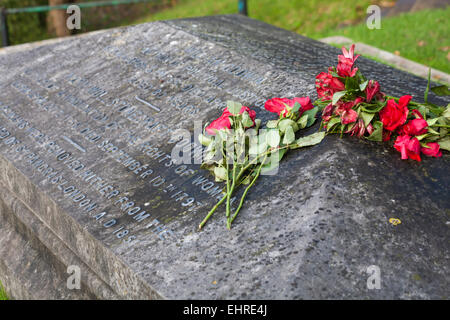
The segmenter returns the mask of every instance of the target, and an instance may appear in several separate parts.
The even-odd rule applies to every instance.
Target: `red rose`
[[[402,135],[405,135],[416,136],[425,134],[427,132],[428,122],[423,119],[414,119],[412,120],[411,120],[400,128],[399,131]]]
[[[440,157],[442,156],[442,152],[440,150],[440,146],[438,143],[432,142],[431,143],[427,143],[427,146],[430,148],[426,148],[422,147],[421,150],[422,153],[428,156],[436,157]]]
[[[227,128],[227,129],[231,129],[231,123],[228,117],[232,115],[229,111],[227,107],[225,109],[220,117],[213,121],[211,123],[206,129],[206,132],[211,135],[215,135],[216,134],[216,130],[221,130]],[[241,114],[246,111],[247,111],[250,117],[253,121],[253,125],[255,123],[254,121],[256,117],[256,112],[245,106],[242,106],[240,113]]]
[[[393,99],[388,100],[386,106],[379,112],[380,118],[383,124],[384,129],[391,131],[393,131],[405,122],[407,118],[409,111],[407,106],[412,97],[408,95],[400,97],[398,105]]]
[[[378,82],[373,80],[369,80],[368,84],[365,91],[366,95],[366,101],[369,102],[370,102],[375,95],[379,92],[380,86]]]
[[[286,106],[288,105],[289,107],[290,100],[286,98],[274,98],[266,101],[265,105],[265,109],[269,111],[270,112],[277,113],[279,116],[283,111],[283,115],[287,114]]]
[[[330,120],[333,113],[333,110],[334,106],[330,103],[323,109],[322,113],[322,117],[323,121],[328,122]]]
[[[297,97],[291,100],[287,98],[275,98],[267,100],[265,104],[265,109],[271,112],[276,113],[279,115],[281,114],[286,117],[288,111],[285,106],[294,107],[295,103],[299,103],[301,107],[298,112],[300,116],[306,111],[315,107],[311,102],[310,97]]]
[[[421,149],[420,143],[418,139],[414,137],[412,139],[410,136],[406,135],[401,135],[403,136],[398,136],[395,142],[394,147],[397,151],[401,152],[401,157],[402,159],[406,159],[410,158],[414,160],[421,161],[420,155]]]
[[[297,97],[292,100],[292,105],[289,105],[292,107],[296,104],[294,103],[299,103],[301,106],[298,112],[299,112],[299,116],[300,116],[306,111],[310,110],[314,108],[314,106],[311,102],[310,98],[308,97]]]

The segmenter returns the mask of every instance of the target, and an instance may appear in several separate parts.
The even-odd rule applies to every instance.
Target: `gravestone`
[[[339,49],[245,17],[232,15],[159,22],[98,32],[26,49],[0,52],[0,279],[13,298],[100,299],[191,299],[448,298],[449,289],[449,212],[450,160],[448,154],[438,159],[425,158],[421,163],[400,160],[399,154],[389,145],[331,136],[317,146],[291,152],[282,163],[277,176],[262,176],[251,191],[245,204],[231,231],[225,228],[223,209],[219,210],[201,232],[197,226],[218,198],[222,187],[193,160],[193,164],[178,164],[170,157],[178,131],[184,129],[193,134],[196,121],[207,122],[218,117],[227,100],[234,100],[255,108],[262,119],[274,118],[263,108],[265,99],[276,97],[315,96],[314,77],[338,60]],[[395,95],[411,94],[420,101],[426,80],[361,57],[357,65],[370,78],[379,80],[385,92]],[[78,273],[66,273],[69,266],[80,268],[81,289],[69,289],[67,282]],[[390,218],[400,218],[401,224],[395,226],[388,222]],[[443,104],[449,102],[431,95],[432,102]],[[379,289],[370,284],[379,275]]]

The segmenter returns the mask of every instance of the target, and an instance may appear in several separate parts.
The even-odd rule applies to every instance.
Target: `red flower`
[[[398,127],[403,124],[404,124],[407,118],[409,111],[407,106],[412,97],[408,95],[400,97],[398,105],[393,99],[388,100],[386,106],[379,112],[380,118],[383,124],[384,129],[391,131],[393,131]]]
[[[365,90],[366,96],[366,101],[369,102],[370,102],[375,95],[379,92],[380,86],[378,82],[373,80],[370,80]]]
[[[413,119],[408,122],[408,123],[404,125],[399,129],[399,134],[400,132],[403,136],[404,135],[416,136],[424,134],[427,132],[428,123],[423,119]]]
[[[330,103],[323,109],[322,113],[322,117],[323,121],[328,122],[330,120],[333,113],[333,110],[334,106]]]
[[[409,158],[417,161],[421,161],[420,155],[421,149],[420,143],[418,139],[414,137],[412,139],[410,136],[406,135],[400,135],[402,136],[398,136],[395,142],[394,147],[397,151],[401,152],[401,158],[403,159],[407,159]]]
[[[351,135],[352,137],[355,133],[358,138],[359,138],[363,136],[366,130],[363,119],[359,119],[346,133],[351,133]]]
[[[348,52],[345,47],[342,47],[342,50],[344,58],[350,59],[354,63],[356,60],[360,55],[359,55],[354,56],[354,54],[355,44],[352,44]]]
[[[341,120],[342,124],[347,124],[352,123],[356,121],[358,117],[358,113],[352,109],[350,109],[345,111],[344,111],[341,116]]]
[[[220,117],[213,121],[211,123],[206,129],[206,132],[211,135],[215,135],[217,130],[227,129],[231,129],[231,123],[228,116],[232,116],[231,112],[229,112],[228,108],[225,108],[225,109]],[[240,113],[241,114],[246,111],[249,115],[253,122],[253,124],[256,117],[256,112],[245,106],[242,106]]]
[[[427,143],[427,146],[430,148],[426,148],[422,147],[421,150],[422,153],[428,156],[436,157],[440,157],[442,156],[442,152],[440,151],[440,147],[438,143],[432,142],[431,143]]]
[[[316,87],[319,98],[323,100],[331,100],[334,93],[336,92],[345,90],[345,85],[339,79],[334,77],[330,73],[322,72],[316,77]]]
[[[292,100],[293,102],[292,106],[290,105],[291,107],[296,104],[294,103],[299,103],[301,106],[298,112],[299,112],[299,116],[300,116],[306,111],[310,110],[314,108],[314,106],[311,102],[310,98],[308,97],[297,97]]]
[[[352,70],[354,63],[359,56],[360,55],[354,56],[354,52],[355,44],[354,45],[353,43],[348,52],[344,46],[342,49],[343,55],[339,55],[338,57],[338,61],[337,72],[339,76],[344,77],[351,77],[355,76],[356,72],[357,72],[358,68],[356,68]]]
[[[310,97],[297,97],[291,100],[287,98],[275,98],[267,100],[265,104],[265,109],[276,114],[285,116],[289,113],[285,106],[293,107],[298,102],[301,106],[298,112],[300,116],[306,111],[314,108],[314,106],[311,102]]]
[[[274,98],[266,101],[265,105],[265,109],[269,111],[270,112],[277,113],[279,116],[284,111],[283,115],[286,115],[287,111],[285,106],[289,106],[290,100],[286,98]]]

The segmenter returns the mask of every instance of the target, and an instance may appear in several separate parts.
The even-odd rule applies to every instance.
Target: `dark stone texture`
[[[383,299],[448,298],[449,260],[449,154],[439,159],[424,158],[422,163],[401,160],[398,153],[388,144],[377,144],[350,138],[327,137],[320,145],[289,153],[276,176],[262,176],[251,191],[245,206],[231,231],[226,231],[223,210],[218,211],[202,232],[197,231],[198,224],[216,201],[208,192],[208,181],[196,184],[199,178],[213,180],[198,164],[187,165],[185,172],[164,157],[172,151],[171,134],[180,129],[194,130],[194,120],[209,121],[219,115],[227,99],[237,100],[256,108],[260,117],[266,120],[274,117],[262,109],[265,99],[277,96],[315,96],[314,77],[337,62],[338,50],[327,45],[241,16],[219,16],[160,22],[98,32],[27,50],[0,54],[0,134],[3,127],[11,136],[0,139],[0,167],[2,228],[14,229],[19,240],[10,240],[1,233],[1,242],[20,251],[28,242],[33,252],[41,253],[40,269],[57,274],[56,283],[46,285],[62,291],[48,294],[48,298],[73,298],[61,288],[65,285],[64,271],[69,264],[80,264],[85,277],[79,298],[259,299],[340,298]],[[366,76],[379,80],[385,92],[392,95],[411,94],[421,101],[426,80],[361,57],[357,64]],[[47,281],[48,275],[32,278],[29,273],[16,271],[5,283],[13,297],[31,298],[36,283]],[[148,167],[138,171],[119,163],[119,151],[104,151],[105,140]],[[368,290],[366,268],[372,265],[380,266],[381,289]],[[27,257],[24,250],[23,254],[0,256],[0,279],[10,276],[1,273],[11,264]],[[102,190],[85,171],[90,170],[121,193],[108,199],[109,189]],[[122,205],[129,201],[151,215],[140,221],[135,220],[137,213],[128,213]],[[57,151],[54,142],[80,162],[72,162]],[[449,101],[430,95],[430,100],[441,105]],[[394,227],[387,220],[393,216],[403,222]],[[46,164],[58,173],[53,179]],[[112,218],[117,221],[114,226],[104,227]],[[146,177],[141,174],[150,168],[154,171]],[[21,142],[12,146],[12,135]],[[124,195],[128,200],[117,202]]]

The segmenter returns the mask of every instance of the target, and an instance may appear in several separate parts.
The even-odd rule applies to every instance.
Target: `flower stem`
[[[255,176],[251,183],[247,187],[244,192],[242,196],[238,207],[234,214],[230,220],[229,226],[229,230],[231,228],[231,224],[237,216],[244,202],[246,196],[250,188],[253,186],[260,174],[262,167],[264,164],[268,154],[266,152],[264,159],[259,166]]]
[[[204,226],[211,216],[216,210],[225,200],[227,197],[227,195],[224,195],[220,201],[212,208],[208,214],[200,224],[199,226],[199,230],[201,230],[203,226]]]

